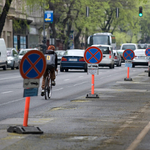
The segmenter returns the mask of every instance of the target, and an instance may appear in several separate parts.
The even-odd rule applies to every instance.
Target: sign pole
[[[94,74],[92,74],[92,81],[91,92],[92,96],[94,93]]]
[[[129,78],[129,67],[127,67],[127,78]]]
[[[28,120],[29,110],[30,101],[30,97],[26,97],[25,107],[24,114],[24,119],[23,126],[27,127],[28,123]]]

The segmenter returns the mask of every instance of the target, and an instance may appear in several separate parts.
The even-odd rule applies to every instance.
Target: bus
[[[94,34],[89,36],[87,42],[88,46],[97,45],[111,45],[113,48],[114,51],[116,48],[116,43],[115,36],[110,33],[94,33]]]

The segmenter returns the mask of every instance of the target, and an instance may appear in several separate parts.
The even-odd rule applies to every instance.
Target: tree
[[[6,0],[5,4],[3,8],[2,13],[0,16],[0,38],[2,33],[2,32],[5,22],[5,20],[9,11],[9,10],[12,0]]]

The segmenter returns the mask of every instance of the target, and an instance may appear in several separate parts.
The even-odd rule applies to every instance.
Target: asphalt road
[[[40,96],[40,87],[39,90],[39,96],[31,97],[30,102],[29,118],[28,125],[32,125],[40,127],[44,133],[43,135],[28,134],[26,135],[7,132],[8,127],[14,125],[22,125],[25,105],[25,99],[23,96],[23,80],[18,70],[8,70],[6,71],[0,70],[0,145],[0,149],[9,150],[29,149],[45,150],[49,149],[56,150],[74,150],[72,149],[97,150],[112,150],[148,150],[150,146],[149,141],[150,136],[148,134],[150,126],[149,123],[149,109],[150,105],[149,100],[149,78],[146,73],[147,67],[136,67],[130,69],[130,76],[134,81],[123,81],[127,74],[127,68],[122,65],[122,67],[115,67],[115,69],[101,68],[99,70],[99,75],[95,75],[95,91],[99,96],[99,98],[85,98],[86,94],[91,92],[91,75],[87,75],[85,72],[81,71],[72,70],[68,72],[59,72],[56,81],[56,85],[53,89],[53,94],[51,100],[44,100],[44,98]]]

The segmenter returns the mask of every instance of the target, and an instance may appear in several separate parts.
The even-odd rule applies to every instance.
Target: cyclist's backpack
[[[55,58],[56,56],[53,50],[49,50],[45,52],[47,53],[44,55],[46,59],[47,67],[47,69],[50,69],[55,68]]]

